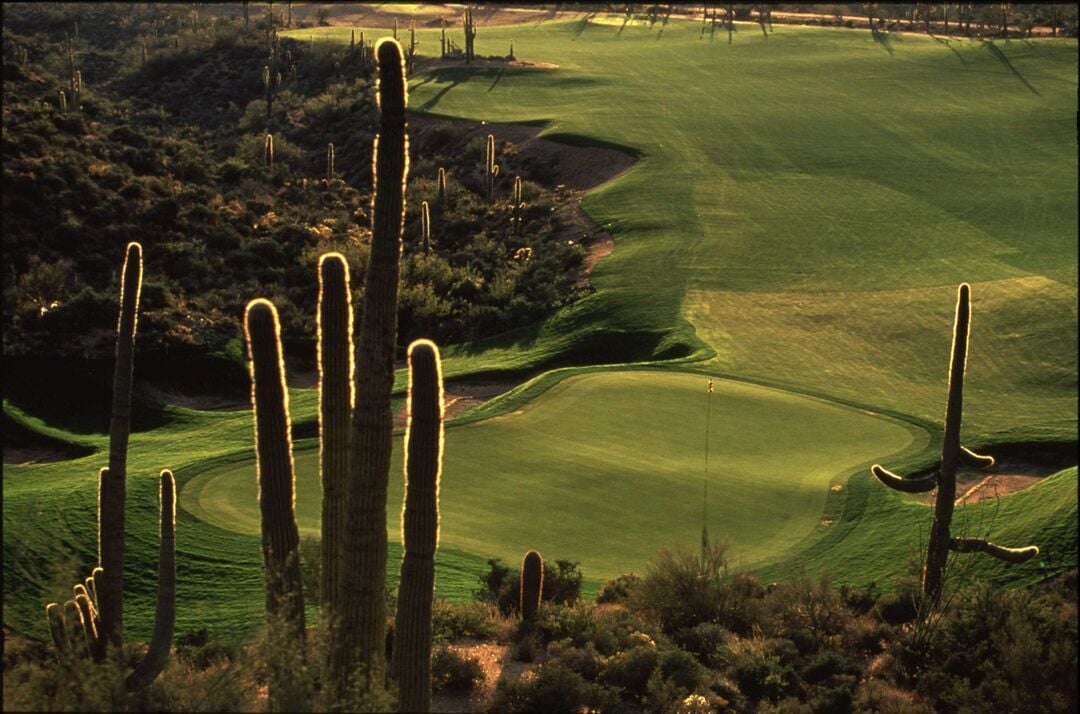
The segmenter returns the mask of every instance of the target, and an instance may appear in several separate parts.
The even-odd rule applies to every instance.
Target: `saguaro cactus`
[[[423,201],[421,205],[421,234],[423,250],[425,254],[430,254],[431,250],[430,231],[430,218],[429,205],[427,201]]]
[[[536,550],[530,550],[523,558],[520,577],[519,607],[523,620],[531,619],[539,607],[542,593],[544,570],[542,555]]]
[[[446,173],[445,168],[441,167],[438,169],[437,180],[437,197],[441,207],[445,207],[447,202],[447,192]]]
[[[434,586],[434,557],[438,545],[439,523],[439,490],[443,445],[443,394],[439,353],[435,344],[425,339],[412,342],[408,350],[409,375],[408,414],[405,442],[405,492],[402,515],[402,528],[404,548],[395,628],[394,671],[398,682],[400,711],[428,712],[431,704],[430,665],[432,634],[431,616]]]
[[[157,596],[155,611],[155,622],[149,649],[141,662],[127,680],[127,686],[131,691],[143,688],[155,679],[167,663],[174,632],[176,612],[175,512],[175,481],[172,472],[166,469],[161,472],[159,486],[159,523],[160,531]]]
[[[404,213],[404,191],[408,165],[406,125],[407,88],[402,49],[396,40],[384,38],[375,47],[378,64],[377,95],[381,112],[380,129],[374,144],[374,187],[371,249],[365,284],[365,300],[357,349],[356,407],[353,415],[352,474],[346,500],[348,520],[339,593],[340,601],[350,603],[342,612],[335,666],[337,677],[351,678],[362,670],[369,686],[380,686],[384,663],[386,555],[387,551],[386,504],[392,442],[392,411],[390,398],[394,377],[393,362],[396,339],[398,294]]]
[[[512,205],[512,216],[511,221],[514,234],[520,234],[523,221],[523,213],[525,205],[522,199],[522,180],[520,176],[515,177]]]
[[[909,493],[927,492],[937,488],[933,524],[931,529],[922,581],[923,596],[935,599],[940,593],[949,551],[962,552],[980,551],[1006,562],[1015,563],[1023,562],[1038,554],[1039,550],[1035,545],[1016,549],[998,546],[981,538],[953,538],[950,529],[956,498],[956,470],[960,463],[984,467],[993,466],[993,457],[979,455],[960,445],[960,432],[962,416],[963,387],[970,329],[970,286],[965,283],[959,286],[953,334],[945,423],[945,433],[940,468],[929,476],[907,480],[876,464],[871,467],[872,474],[886,485],[896,490]]]
[[[464,26],[465,42],[465,57],[467,63],[471,63],[474,57],[474,43],[476,32],[471,5],[466,5],[463,22]]]
[[[332,181],[335,173],[335,152],[334,145],[332,142],[328,144],[327,153],[327,181]]]
[[[59,98],[59,105],[61,114],[66,116],[67,112],[67,101],[65,93],[63,90],[59,90],[58,96]]]
[[[266,609],[269,617],[282,616],[301,636],[304,628],[304,615],[299,562],[299,537],[295,517],[295,480],[288,403],[280,339],[280,327],[276,310],[271,302],[258,298],[248,304],[245,315],[245,328],[252,381],[252,396],[256,449],[256,464],[262,525],[262,546],[266,575]]]
[[[263,298],[249,302],[245,314],[245,330],[251,374],[257,471],[266,593],[266,620],[274,647],[304,655],[305,617],[299,554],[299,537],[295,514],[295,478],[288,401],[281,347],[279,319],[273,304]],[[300,692],[294,684],[298,673],[278,659],[271,662],[268,697],[272,711],[297,711],[307,703],[296,698]]]
[[[273,149],[273,139],[272,134],[267,134],[265,138],[264,147],[264,162],[268,172],[272,173],[273,169],[273,160],[274,156]]]
[[[488,202],[492,202],[494,195],[494,188],[495,180],[499,173],[500,169],[499,165],[495,163],[495,140],[493,135],[489,133],[486,143],[485,168],[485,184]]]
[[[337,591],[340,578],[341,550],[346,524],[345,500],[347,489],[349,448],[352,412],[354,400],[353,386],[354,366],[352,348],[353,321],[348,263],[340,253],[329,253],[321,256],[319,263],[319,294],[317,320],[317,340],[319,376],[320,473],[323,486],[321,556],[322,560],[320,596],[324,617],[336,620]]]
[[[134,349],[142,276],[142,249],[139,243],[131,242],[127,247],[120,287],[120,306],[113,386],[112,411],[110,422],[109,466],[101,472],[99,488],[99,563],[105,572],[97,591],[101,607],[102,635],[109,644],[119,645],[122,640],[123,626],[123,575],[125,540],[127,448],[130,434]]]

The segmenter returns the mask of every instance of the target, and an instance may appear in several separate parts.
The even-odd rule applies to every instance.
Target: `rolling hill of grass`
[[[713,357],[701,368],[739,381],[720,381],[712,411],[710,535],[731,538],[733,556],[764,575],[779,577],[798,567],[829,570],[846,583],[895,576],[925,527],[928,510],[874,484],[864,473],[869,460],[912,469],[932,462],[941,417],[956,283],[972,282],[974,311],[965,421],[965,443],[1076,440],[1077,335],[1077,42],[1069,39],[984,44],[894,35],[888,49],[863,32],[779,26],[768,38],[743,26],[733,45],[702,38],[695,23],[673,22],[664,30],[581,21],[480,29],[478,53],[503,54],[512,38],[519,59],[556,63],[558,69],[436,67],[413,78],[412,109],[488,121],[547,121],[549,136],[627,146],[642,157],[634,170],[587,196],[584,208],[615,236],[615,251],[591,276],[596,292],[544,323],[485,343],[447,349],[446,374],[527,371],[605,350],[610,360]],[[703,460],[704,376],[673,372],[618,370],[545,378],[480,413],[504,416],[453,428],[447,436],[441,593],[460,597],[487,556],[514,560],[529,546],[556,558],[579,559],[590,582],[642,565],[658,547],[699,538]],[[129,623],[135,637],[147,636],[153,609],[156,508],[153,478],[162,467],[174,467],[181,485],[178,632],[206,625],[229,637],[243,637],[260,619],[261,554],[255,537],[250,415],[166,408],[160,427],[132,437],[129,473]],[[4,623],[42,635],[43,597],[57,598],[94,563],[94,480],[107,438],[99,434],[65,434],[5,401],[5,412],[21,425],[99,451],[80,460],[4,468]],[[1005,544],[1040,542],[1050,559],[1013,569],[976,561],[974,571],[1000,582],[1028,582],[1076,563],[1076,469],[1071,469],[1015,496],[961,510]],[[315,529],[311,449],[299,452],[302,528]],[[311,422],[314,393],[293,392],[294,420]],[[307,33],[347,43],[349,31],[331,28]],[[437,32],[420,30],[421,52],[438,46]],[[840,402],[903,419],[874,418]]]

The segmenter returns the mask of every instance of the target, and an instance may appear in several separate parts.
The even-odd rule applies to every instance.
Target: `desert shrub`
[[[469,691],[484,680],[483,670],[478,659],[474,657],[466,657],[444,645],[435,648],[432,654],[431,669],[432,687],[433,691],[449,691],[458,692]]]
[[[614,692],[603,686],[591,683],[559,662],[553,662],[540,666],[535,676],[528,681],[501,678],[497,684],[492,705],[493,711],[508,712],[577,712],[585,710],[598,710],[605,711],[613,709],[618,705],[618,697]]]
[[[631,694],[643,697],[647,695],[650,678],[659,665],[660,658],[655,645],[647,645],[643,644],[620,652],[610,658],[600,675],[599,680],[604,684],[621,689]]]
[[[659,666],[657,672],[662,678],[672,683],[685,692],[695,691],[704,681],[708,671],[690,653],[678,648],[661,651],[659,659]]]
[[[853,587],[845,584],[840,586],[839,591],[840,598],[845,607],[857,614],[863,614],[872,610],[883,594],[878,590],[876,583],[871,582],[862,588]]]
[[[836,675],[847,673],[853,668],[842,654],[832,650],[823,650],[814,655],[802,670],[802,679],[806,682],[813,684],[818,684]]]
[[[596,597],[596,602],[601,605],[610,603],[625,604],[629,602],[634,591],[639,587],[642,580],[637,574],[623,574],[612,580],[607,581],[601,585]]]
[[[825,641],[841,631],[849,616],[841,601],[840,596],[832,587],[828,575],[822,574],[818,579],[812,579],[803,575],[791,583],[779,584],[767,597],[771,626],[776,634],[796,640],[792,635],[798,632],[800,652],[805,653],[815,650]]]
[[[432,619],[433,638],[437,641],[447,641],[463,638],[472,638],[487,640],[496,638],[502,630],[502,619],[497,609],[487,603],[472,603],[457,605],[436,598],[433,604]]]
[[[646,574],[632,599],[632,608],[659,624],[665,633],[672,634],[704,622],[715,622],[730,626],[733,620],[741,631],[748,621],[746,597],[755,593],[754,582],[746,579],[736,580],[729,575],[725,556],[726,544],[711,545],[703,553],[684,547],[662,551],[649,563]]]
[[[174,644],[176,657],[182,662],[199,671],[207,669],[217,664],[236,660],[239,656],[239,650],[234,646],[225,644],[213,636],[204,628],[182,634],[176,638]]]
[[[592,607],[580,605],[568,606],[542,603],[532,619],[521,623],[523,631],[535,633],[545,643],[566,639],[571,640],[575,646],[583,646],[594,639],[596,624],[592,616]]]
[[[529,663],[538,661],[545,652],[544,644],[538,635],[530,632],[520,636],[513,644],[511,648],[511,655],[514,660]]]
[[[917,691],[941,710],[1041,712],[1067,711],[1077,700],[1077,609],[1075,600],[1054,591],[1015,590],[1002,592],[987,584],[978,584],[957,595],[954,606],[945,611],[936,627],[928,632],[923,642],[903,643],[898,649],[898,657],[915,676]]]
[[[770,651],[766,642],[759,640],[742,640],[729,645],[727,659],[729,663],[728,671],[738,686],[739,691],[748,698],[755,701],[766,699],[776,701],[793,691],[797,682],[796,676],[792,667],[783,663],[780,656]]]
[[[558,662],[590,681],[595,681],[602,669],[602,659],[595,647],[590,641],[583,646],[576,646],[569,638],[549,643],[547,650],[549,661]]]
[[[718,652],[728,638],[728,631],[721,625],[714,623],[699,623],[693,627],[680,630],[673,635],[673,640],[681,647],[697,656],[699,660],[708,665],[714,664]]]

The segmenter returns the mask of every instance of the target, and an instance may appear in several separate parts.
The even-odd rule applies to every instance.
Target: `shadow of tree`
[[[995,58],[1022,82],[1027,89],[1037,96],[1041,96],[1039,92],[1031,85],[1015,67],[1004,53],[996,45],[993,41],[983,40],[982,43]]]

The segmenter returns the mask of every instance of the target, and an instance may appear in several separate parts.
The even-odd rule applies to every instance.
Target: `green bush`
[[[503,712],[534,712],[571,713],[586,710],[612,711],[618,704],[618,696],[609,689],[589,682],[559,662],[553,662],[539,666],[535,676],[528,681],[502,678],[497,684],[492,704],[492,710]]]
[[[643,644],[620,652],[609,659],[599,677],[599,681],[607,685],[621,689],[630,694],[642,697],[647,696],[649,680],[661,660],[655,645]]]

